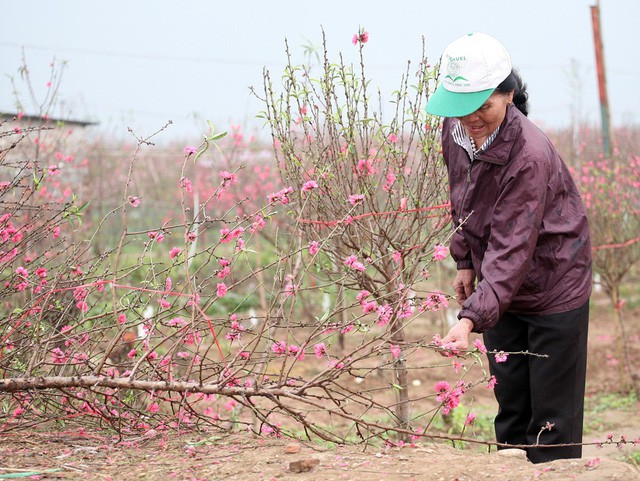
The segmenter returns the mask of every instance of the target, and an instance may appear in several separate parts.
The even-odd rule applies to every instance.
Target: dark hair
[[[514,91],[513,102],[518,109],[526,116],[528,115],[528,94],[526,90],[527,86],[523,81],[518,71],[512,68],[511,72],[505,80],[501,83],[498,86],[495,90],[501,93],[508,93]]]

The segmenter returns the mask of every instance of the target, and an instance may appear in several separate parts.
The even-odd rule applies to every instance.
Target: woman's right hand
[[[473,269],[459,269],[457,272],[453,285],[457,300],[461,306],[465,300],[472,295],[475,290],[475,273]]]

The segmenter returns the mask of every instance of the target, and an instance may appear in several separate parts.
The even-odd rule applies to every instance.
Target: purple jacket
[[[456,226],[468,216],[451,240],[450,251],[459,269],[474,268],[478,281],[475,292],[464,302],[459,318],[465,317],[473,320],[475,333],[491,329],[505,311],[542,315],[562,312],[580,307],[588,300],[591,290],[591,246],[587,219],[580,196],[566,166],[548,138],[514,106],[510,106],[497,136],[487,149],[470,162],[468,152],[454,141],[451,131],[458,121],[454,118],[445,118],[442,135],[443,155],[448,168],[452,217]]]

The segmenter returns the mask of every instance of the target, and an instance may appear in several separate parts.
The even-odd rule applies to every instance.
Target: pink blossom
[[[448,254],[448,248],[445,246],[441,245],[438,245],[434,246],[434,252],[433,256],[434,260],[438,261],[442,260],[446,258]]]
[[[318,188],[318,186],[317,182],[313,180],[308,180],[310,181],[305,182],[302,187],[301,190],[303,192],[307,192],[312,190]]]
[[[435,390],[438,394],[438,402],[445,398],[444,397],[440,399],[439,398],[441,396],[447,393],[450,389],[451,388],[449,383],[445,381],[438,381],[435,385]]]
[[[392,258],[394,262],[399,263],[401,262],[402,256],[401,252],[397,251],[394,251],[392,254]]]
[[[365,196],[362,194],[352,194],[348,196],[348,201],[351,205],[355,205],[359,203],[364,201]]]
[[[426,311],[430,310],[435,311],[449,307],[448,306],[448,299],[440,290],[436,290],[431,293],[427,297],[420,306],[421,310]]]
[[[172,289],[172,279],[169,277],[167,277],[165,281],[165,291],[170,292]]]
[[[377,311],[377,315],[376,324],[381,327],[385,326],[390,321],[393,311],[392,307],[388,304],[385,304],[378,307]]]
[[[237,317],[235,314],[231,316],[232,321],[230,330],[225,336],[225,338],[231,341],[240,340],[241,334],[247,329],[237,321]]]
[[[195,241],[197,237],[197,235],[195,232],[191,231],[186,234],[186,241],[190,243]]]
[[[159,303],[162,308],[166,309],[170,307],[170,303],[165,299],[160,299]]]
[[[325,356],[327,353],[327,349],[325,344],[323,343],[319,343],[314,345],[314,349],[315,355],[317,358],[321,358]]]
[[[55,347],[51,352],[52,352],[52,359],[54,364],[63,364],[69,359],[67,354],[59,348]]]
[[[390,344],[390,351],[394,359],[398,359],[401,353],[401,348],[397,345],[392,344],[391,346]]]
[[[366,290],[362,290],[357,294],[356,298],[361,305],[364,304],[365,304],[365,299],[372,294],[368,291]]]
[[[468,426],[474,422],[476,418],[476,414],[474,413],[469,413],[465,421],[465,425]]]
[[[122,324],[126,323],[127,319],[126,320],[126,315],[123,313],[121,313],[118,317],[117,322],[118,320],[118,323]]]
[[[282,341],[277,341],[272,344],[271,348],[272,352],[276,354],[277,355],[283,355],[287,353],[287,346],[286,342]]]
[[[227,227],[223,227],[220,231],[220,237],[219,241],[222,243],[228,243],[237,238],[242,236],[244,232],[244,227],[238,227],[232,230]]]
[[[134,358],[137,354],[136,350],[134,349],[132,349],[128,352],[127,356],[130,358]]]
[[[272,193],[267,196],[270,203],[280,202],[285,205],[290,202],[289,196],[293,191],[293,187],[286,187],[275,193]]]
[[[180,351],[176,353],[176,357],[183,359],[190,357],[190,353],[185,351]]]
[[[167,325],[173,327],[179,327],[177,328],[185,327],[189,323],[180,317],[175,317],[177,318],[173,318],[168,321],[167,320]]]
[[[369,33],[364,30],[365,29],[360,29],[358,33],[354,34],[352,38],[352,44],[354,45],[367,43],[369,39]]]
[[[480,353],[485,354],[487,353],[487,349],[484,344],[480,339],[475,339],[473,343],[473,345],[477,348]]]
[[[256,219],[251,225],[248,230],[252,233],[255,233],[256,231],[261,230],[265,227],[265,222],[261,215],[256,215],[255,219]]]
[[[390,133],[388,137],[389,142],[394,143],[396,143],[398,139],[397,135],[393,133]]]
[[[128,196],[128,200],[129,204],[133,207],[137,207],[141,204],[141,200],[139,197],[135,196]]]
[[[365,315],[376,311],[378,307],[377,301],[373,300],[371,301],[366,302],[366,301],[361,303],[362,308],[363,312]]]
[[[356,261],[351,266],[353,269],[362,272],[364,272],[366,268],[364,264],[362,262]]]
[[[29,274],[28,271],[24,267],[20,266],[15,271],[16,274],[23,277],[27,278]]]
[[[158,404],[155,402],[154,402],[147,407],[147,411],[148,411],[154,414],[158,412],[159,408]]]
[[[190,179],[186,177],[182,177],[180,180],[180,186],[190,193],[193,192],[193,188]]]
[[[51,176],[57,176],[60,172],[61,171],[59,166],[57,164],[53,164],[48,167],[48,174]]]
[[[217,273],[217,277],[220,279],[224,279],[227,275],[228,276],[231,270],[229,266],[225,266]]]
[[[402,197],[400,200],[400,207],[399,205],[400,210],[407,210],[408,200],[406,197]]]
[[[352,255],[345,258],[344,263],[344,265],[351,267],[357,260],[357,257],[354,255]]]
[[[383,184],[383,189],[386,191],[390,191],[391,187],[392,187],[396,180],[396,176],[394,172],[390,170],[389,171],[386,176],[386,181],[384,185]]]
[[[288,348],[288,355],[292,357],[296,358],[300,360],[303,360],[305,356],[304,351],[301,347],[294,345],[289,345]]]
[[[295,295],[296,287],[292,282],[290,282],[286,284],[284,288],[284,293],[285,297],[287,297]]]
[[[187,153],[189,155],[193,154],[197,152],[197,148],[193,146],[185,146],[183,150],[183,152]]]
[[[226,284],[224,283],[218,283],[216,289],[216,293],[218,297],[223,297],[227,294],[228,288]]]
[[[507,359],[509,354],[504,352],[505,351],[501,351],[495,354],[495,359],[496,363],[499,363],[506,362]]]
[[[497,381],[494,375],[492,375],[488,381],[487,384],[486,388],[489,389],[493,389],[494,387],[497,383]]]
[[[235,173],[231,173],[227,171],[220,171],[219,174],[222,178],[224,184],[231,183],[236,184],[238,183],[238,179],[236,174]]]
[[[360,175],[372,175],[375,173],[372,162],[372,159],[361,159],[360,161],[359,159],[357,166],[357,170]]]
[[[169,255],[170,253],[170,258],[173,259],[179,255],[182,251],[182,249],[177,247],[175,247],[171,249]]]
[[[317,241],[311,241],[308,246],[309,254],[313,256],[314,255],[319,251],[319,245]]]
[[[356,327],[352,324],[348,324],[347,326],[343,327],[340,331],[341,334],[345,334],[354,330],[355,328]]]

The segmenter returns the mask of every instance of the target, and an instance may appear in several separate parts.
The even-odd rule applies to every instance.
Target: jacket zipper
[[[464,205],[466,198],[467,193],[471,183],[471,173],[472,167],[475,159],[475,155],[472,159],[470,159],[469,165],[467,169],[467,176],[465,184],[465,188],[462,199],[461,204],[461,211],[464,206]],[[460,219],[464,218],[464,217],[460,211]]]

